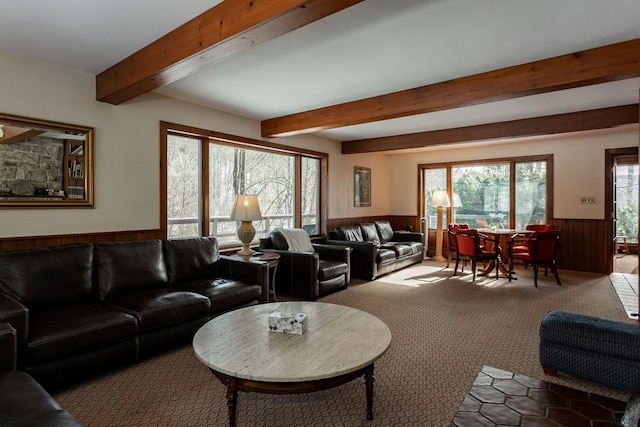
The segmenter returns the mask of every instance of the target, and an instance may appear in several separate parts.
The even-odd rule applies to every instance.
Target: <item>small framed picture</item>
[[[354,166],[354,207],[364,207],[371,206],[371,169],[366,167]]]

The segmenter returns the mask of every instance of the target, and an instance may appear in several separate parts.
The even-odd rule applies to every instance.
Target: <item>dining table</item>
[[[509,242],[517,235],[524,235],[532,233],[532,231],[507,228],[488,227],[486,228],[477,228],[478,232],[487,236],[494,242],[493,247],[497,256],[497,260],[492,260],[485,268],[480,271],[482,275],[489,275],[494,269],[498,268],[501,273],[512,280],[518,280],[514,276],[514,272],[508,268],[508,260],[509,256],[508,249]]]

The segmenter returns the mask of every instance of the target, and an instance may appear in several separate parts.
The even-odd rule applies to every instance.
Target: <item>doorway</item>
[[[612,208],[613,250],[613,272],[625,274],[638,274],[638,220],[639,174],[637,149],[632,149],[631,152],[612,152]]]

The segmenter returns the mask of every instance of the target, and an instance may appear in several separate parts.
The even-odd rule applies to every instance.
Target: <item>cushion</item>
[[[177,239],[167,240],[164,242],[166,262],[168,278],[170,284],[174,284],[206,278],[211,278],[219,276],[218,269],[219,252],[217,240],[212,237],[195,237],[197,238]]]
[[[375,221],[374,223],[376,227],[381,243],[388,242],[392,240],[394,236],[394,232],[391,225],[388,221]]]
[[[27,346],[27,360],[29,364],[33,365],[77,354],[135,337],[137,333],[137,325],[134,317],[124,312],[107,307],[101,303],[83,303],[30,311],[29,340]]]
[[[334,278],[348,273],[350,267],[344,262],[340,261],[324,260],[320,260],[319,267],[318,275],[318,279],[321,281]]]
[[[374,223],[364,223],[359,225],[361,229],[364,241],[372,242],[377,245],[381,244],[380,243],[380,239],[376,227]]]
[[[272,243],[272,248],[278,250],[287,250],[289,249],[288,244],[282,233],[277,229],[270,233],[270,235]]]
[[[95,244],[96,254],[97,271],[100,293],[102,300],[120,293],[166,286],[168,282],[168,277],[166,268],[162,240],[157,240],[108,243],[99,243]]]
[[[210,312],[214,314],[220,313],[236,307],[243,306],[253,302],[257,303],[261,299],[262,289],[259,285],[251,284],[241,281],[222,278],[198,280],[191,282],[186,282],[180,285],[179,289],[198,293],[208,297],[211,301],[211,308]]]
[[[395,251],[388,249],[380,248],[376,256],[376,262],[379,264],[395,261],[397,258]]]
[[[396,253],[397,257],[402,257],[410,255],[414,253],[410,245],[397,242],[388,242],[380,246],[384,248],[392,250]]]
[[[341,227],[337,230],[339,238],[346,241],[357,241],[361,242],[364,241],[362,234],[361,228],[355,224],[351,226],[347,226]]]
[[[177,291],[172,288],[152,288],[115,296],[106,301],[109,305],[131,314],[137,318],[139,331],[143,331],[181,323],[207,316],[210,309],[210,301],[207,297],[193,292]]]
[[[309,252],[313,253],[315,251],[311,243],[310,236],[303,229],[297,228],[291,229],[277,229],[284,237],[287,243],[288,250],[293,251]]]
[[[46,307],[92,300],[97,300],[97,289],[92,278],[93,268],[93,245],[86,243],[74,244],[50,247],[0,252],[0,287],[10,296],[29,307]]]

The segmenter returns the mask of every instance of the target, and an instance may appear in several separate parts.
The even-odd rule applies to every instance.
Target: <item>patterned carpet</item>
[[[540,321],[547,311],[559,309],[630,322],[607,276],[561,271],[562,286],[557,286],[552,276],[539,278],[539,288],[534,288],[531,269],[518,269],[518,281],[480,277],[472,284],[470,274],[451,278],[452,269],[444,269],[444,263],[426,262],[385,276],[373,282],[354,280],[348,289],[322,298],[318,301],[347,305],[372,313],[388,324],[393,336],[390,349],[377,363],[373,421],[366,421],[364,381],[356,380],[334,389],[304,395],[269,395],[240,393],[238,400],[238,426],[449,426],[481,368],[485,365],[625,401],[630,397],[622,392],[568,377],[553,378],[544,375],[538,363],[538,329]],[[195,357],[189,345],[56,393],[55,397],[61,405],[86,426],[228,426],[225,388]]]

